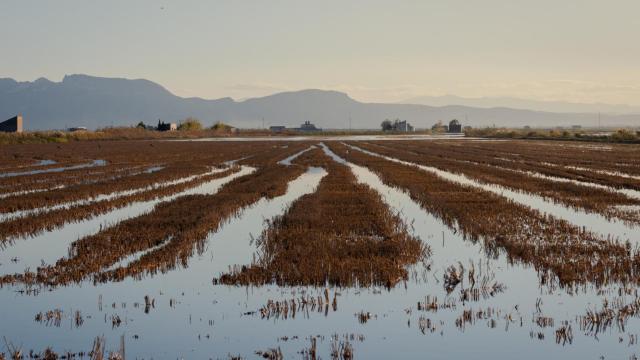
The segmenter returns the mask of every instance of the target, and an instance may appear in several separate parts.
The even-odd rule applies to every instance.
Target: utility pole
[[[598,112],[598,130],[602,129],[601,128],[601,114],[602,113]]]
[[[265,129],[265,126],[264,117],[262,117],[262,128]]]
[[[349,113],[349,129],[351,132],[352,128],[352,122],[351,113]]]

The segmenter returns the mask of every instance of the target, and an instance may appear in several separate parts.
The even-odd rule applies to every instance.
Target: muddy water
[[[344,144],[355,150],[377,157],[394,162],[415,167],[421,170],[432,173],[442,178],[459,184],[471,186],[482,189],[507,198],[515,202],[558,218],[563,219],[575,225],[602,235],[605,238],[609,237],[622,242],[629,241],[633,245],[640,244],[640,228],[626,224],[622,221],[610,220],[600,215],[570,208],[547,200],[542,197],[512,190],[495,184],[486,184],[472,179],[464,175],[449,172],[433,167],[426,166],[405,161],[366,150],[352,145]]]
[[[551,358],[582,359],[626,359],[637,350],[637,345],[628,346],[629,335],[640,331],[640,321],[634,317],[628,321],[625,333],[615,328],[598,335],[598,340],[586,334],[573,322],[573,345],[557,345],[554,333],[563,320],[572,321],[588,309],[599,307],[604,299],[613,300],[607,288],[601,296],[590,285],[570,295],[567,291],[540,285],[535,270],[518,264],[510,264],[502,254],[487,256],[481,243],[471,243],[423,210],[402,191],[385,186],[376,175],[364,168],[347,163],[359,180],[381,193],[383,198],[411,227],[414,234],[431,246],[432,254],[426,268],[421,263],[412,269],[410,280],[390,290],[379,288],[349,289],[329,288],[331,298],[337,291],[337,310],[299,311],[295,317],[263,319],[255,312],[269,300],[287,300],[305,295],[321,295],[325,288],[264,286],[258,287],[212,286],[211,279],[230,265],[248,263],[255,248],[252,242],[265,226],[263,221],[278,214],[297,197],[314,190],[322,175],[322,170],[312,170],[290,184],[285,198],[261,202],[241,213],[210,236],[205,252],[190,259],[188,267],[138,281],[132,280],[95,286],[88,283],[42,292],[37,297],[16,293],[20,286],[0,288],[0,302],[7,311],[0,311],[0,334],[28,349],[52,346],[57,350],[88,350],[95,335],[105,335],[108,348],[117,349],[120,336],[125,335],[127,358],[227,358],[228,354],[240,355],[248,359],[258,358],[253,351],[280,347],[286,358],[301,358],[299,352],[310,345],[309,336],[319,336],[317,345],[319,357],[330,359],[330,335],[356,334],[356,339],[351,341],[356,359],[421,358],[450,359],[454,358],[529,359]],[[443,286],[443,269],[461,262],[467,269],[472,261],[477,272],[504,286],[504,291],[475,302],[459,302],[460,289],[470,287],[467,278],[448,295]],[[494,327],[489,319],[479,320],[461,330],[454,322],[464,309],[477,311],[489,307],[496,310]],[[61,327],[48,326],[33,321],[37,312],[60,308],[65,313]],[[455,309],[440,309],[436,312],[418,311],[416,302],[424,301],[426,296],[437,297],[439,303],[455,304]],[[554,326],[543,329],[533,322],[538,313],[555,318]],[[362,311],[369,312],[373,317],[362,325],[354,314]],[[83,314],[84,322],[79,328],[74,325],[72,313],[77,310]],[[144,295],[155,299],[155,306],[145,311]],[[420,330],[421,317],[423,325],[429,318],[435,330]],[[545,340],[531,339],[531,331],[544,333]],[[123,322],[115,327],[111,319],[116,314]],[[345,161],[329,152],[336,161]]]

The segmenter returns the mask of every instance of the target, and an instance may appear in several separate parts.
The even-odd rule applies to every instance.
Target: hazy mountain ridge
[[[191,116],[199,117],[207,126],[221,120],[239,127],[260,127],[274,125],[297,126],[307,119],[322,128],[348,128],[350,124],[354,128],[377,128],[385,118],[395,118],[406,119],[418,128],[429,127],[438,120],[447,121],[454,118],[461,119],[464,125],[479,126],[542,126],[575,125],[594,126],[598,124],[597,114],[581,113],[557,113],[507,108],[486,108],[457,105],[435,106],[403,104],[364,103],[352,99],[346,93],[313,89],[279,93],[263,97],[238,101],[228,98],[210,100],[199,98],[183,98],[175,95],[157,83],[142,79],[103,78],[84,75],[66,75],[61,82],[53,82],[43,78],[30,82],[18,82],[9,78],[0,79],[0,119],[8,118],[17,114],[24,114],[26,129],[60,129],[72,126],[84,126],[95,128],[108,126],[133,125],[140,121],[153,124],[159,120],[175,121]],[[640,115],[612,115],[602,117],[602,125],[640,125]]]
[[[537,111],[567,113],[598,113],[598,112],[610,114],[629,114],[640,113],[640,106],[634,106],[623,104],[585,103],[554,101],[546,101],[526,99],[510,97],[482,97],[474,98],[451,95],[445,95],[443,96],[424,96],[416,97],[406,100],[400,103],[407,104],[420,104],[432,106],[460,105],[465,106],[485,108],[492,108],[501,107],[517,109],[525,109]]]

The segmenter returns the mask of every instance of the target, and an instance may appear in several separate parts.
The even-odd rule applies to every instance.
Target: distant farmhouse
[[[414,131],[414,127],[409,123],[405,120],[401,121],[398,119],[392,122],[388,119],[384,120],[381,125],[383,131],[407,132],[412,132]]]
[[[1,122],[0,123],[0,132],[5,132],[22,133],[23,131],[23,118],[20,114],[16,116],[11,118],[5,121]]]
[[[284,132],[288,130],[303,132],[317,132],[322,131],[322,129],[317,127],[312,123],[309,121],[305,121],[300,127],[296,128],[287,128],[284,126],[279,125],[277,126],[270,126],[270,131],[276,133],[280,133]]]
[[[446,132],[447,133],[462,133],[462,124],[456,119],[454,119],[449,122],[449,125],[445,125],[440,121],[439,121],[435,124],[431,128],[433,132],[440,133]]]
[[[412,132],[414,131],[414,127],[411,125],[405,120],[403,121],[396,121],[394,124],[394,129],[395,131],[404,132]]]
[[[318,128],[313,124],[309,121],[305,121],[300,127],[295,130],[306,132],[313,132],[320,131],[323,129]]]
[[[159,120],[157,128],[158,131],[176,131],[177,129],[177,124],[175,123],[166,123]]]

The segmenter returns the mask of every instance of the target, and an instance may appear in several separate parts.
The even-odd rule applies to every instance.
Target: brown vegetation
[[[564,221],[544,215],[535,210],[512,202],[505,198],[479,189],[450,182],[411,166],[399,164],[352,150],[348,151],[347,146],[337,143],[330,143],[331,150],[350,161],[367,167],[378,174],[385,183],[407,191],[414,200],[449,226],[460,230],[469,240],[484,239],[485,248],[489,253],[501,249],[505,250],[510,259],[532,264],[543,273],[550,270],[563,285],[578,282],[590,281],[602,284],[611,281],[637,281],[637,273],[640,268],[640,257],[625,246],[602,239],[592,233],[584,231]],[[543,276],[542,281],[550,280]]]
[[[257,242],[259,250],[256,262],[238,271],[224,275],[215,281],[226,284],[263,284],[273,282],[282,285],[322,285],[326,283],[343,286],[382,284],[390,287],[407,277],[406,266],[424,258],[428,251],[421,242],[408,234],[406,226],[388,208],[377,193],[368,187],[357,183],[349,168],[333,161],[318,149],[302,154],[297,163],[324,167],[329,173],[320,183],[316,192],[302,197],[292,204],[285,214],[274,219]]]
[[[41,188],[52,189],[2,198],[0,212],[8,212],[18,210],[36,210],[0,223],[0,242],[15,236],[39,233],[72,221],[83,220],[126,205],[134,201],[147,201],[176,193],[214,179],[229,175],[230,171],[214,174],[208,173],[212,166],[221,166],[222,162],[249,157],[245,162],[257,165],[302,148],[301,144],[275,146],[271,143],[237,143],[141,142],[103,143],[81,143],[64,145],[59,153],[51,154],[47,157],[56,159],[58,167],[71,163],[89,161],[77,158],[78,155],[106,159],[109,165],[98,167],[35,175],[0,178],[0,184],[4,179],[8,192],[27,191]],[[43,157],[50,145],[23,145],[10,150],[21,158],[32,159]],[[99,200],[99,195],[112,195],[121,192],[122,196]],[[182,183],[169,183],[181,179]],[[250,157],[258,152],[259,156]]]
[[[620,206],[640,206],[640,200],[629,197],[620,193],[600,188],[568,182],[560,182],[530,175],[536,173],[570,180],[585,181],[570,170],[566,170],[546,164],[539,164],[531,165],[527,163],[497,159],[495,154],[483,154],[473,149],[468,149],[458,146],[435,144],[367,144],[358,143],[356,146],[378,153],[414,163],[433,167],[446,171],[467,176],[474,180],[487,184],[495,184],[518,191],[522,191],[540,196],[565,205],[601,214],[609,218],[616,217],[629,222],[640,224],[640,211],[622,211]],[[606,182],[611,176],[604,175],[597,179],[593,179],[600,185],[616,187],[616,182]],[[631,186],[640,185],[640,180],[627,179],[623,182]]]
[[[0,133],[0,145],[29,144],[58,143],[68,143],[86,141],[123,140],[142,140],[165,139],[191,139],[217,137],[242,136],[268,136],[272,135],[270,131],[261,129],[239,129],[233,132],[228,129],[209,128],[205,129],[198,129],[190,127],[180,131],[162,131],[150,130],[139,127],[110,127],[91,131],[68,132],[55,130],[47,131],[37,131],[18,133]]]
[[[302,316],[307,317],[312,313],[324,313],[324,316],[328,316],[330,307],[334,313],[338,309],[337,300],[337,292],[333,293],[333,300],[330,299],[329,290],[325,288],[324,295],[314,295],[304,294],[298,297],[281,300],[275,300],[269,299],[266,304],[261,307],[258,311],[246,313],[245,315],[259,314],[262,319],[271,319],[280,320],[295,319],[297,313],[302,313]]]
[[[295,166],[286,167],[270,162],[263,162],[258,170],[253,174],[238,178],[225,185],[219,192],[213,195],[191,195],[180,197],[170,202],[160,203],[149,213],[121,222],[94,235],[83,238],[72,244],[69,258],[60,259],[55,265],[38,268],[35,273],[8,275],[2,278],[3,283],[16,281],[45,283],[52,286],[85,279],[94,274],[97,281],[118,280],[127,277],[168,270],[179,264],[185,265],[194,250],[201,248],[208,233],[216,229],[222,222],[235,214],[242,208],[252,204],[263,197],[274,197],[286,192],[287,182],[298,176],[305,170],[301,167]],[[120,268],[100,273],[123,257],[162,245],[129,264],[126,268]],[[276,147],[264,152],[263,157],[281,159],[300,150],[296,146],[287,148]]]
[[[554,129],[540,129],[498,128],[493,127],[489,128],[465,129],[465,135],[472,137],[510,139],[554,140],[569,141],[582,141],[612,143],[640,143],[640,130],[628,128],[614,129],[584,129],[580,128],[576,129],[564,129],[560,128]]]
[[[0,241],[6,241],[18,236],[32,235],[36,235],[44,231],[49,231],[72,221],[79,221],[86,220],[95,216],[106,213],[115,209],[124,207],[134,202],[147,201],[158,199],[175,194],[185,190],[210,181],[228,176],[237,171],[237,166],[228,170],[208,175],[204,175],[187,182],[159,187],[120,197],[113,199],[87,203],[37,213],[3,222],[0,222],[0,233],[3,237]]]
[[[640,175],[640,155],[637,150],[638,146],[632,145],[559,142],[541,142],[515,141],[440,141],[420,142],[416,141],[400,142],[377,142],[377,144],[385,144],[407,148],[411,147],[415,151],[427,152],[442,157],[464,160],[472,160],[502,167],[513,167],[520,170],[541,172],[545,175],[572,178],[578,180],[598,183],[619,188],[637,188],[640,183],[637,179],[608,175],[597,171],[601,170]],[[587,168],[587,170],[577,170],[570,167],[576,167]]]

